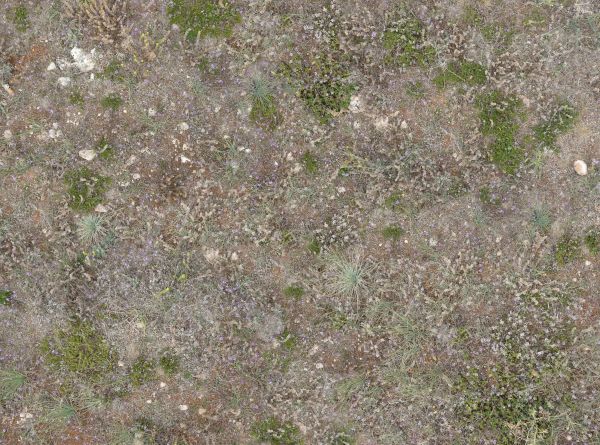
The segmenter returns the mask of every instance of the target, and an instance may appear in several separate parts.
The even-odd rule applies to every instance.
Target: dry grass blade
[[[67,16],[76,20],[82,24],[91,28],[96,38],[105,43],[113,43],[124,40],[127,36],[129,31],[127,24],[127,0],[63,0],[64,8]]]

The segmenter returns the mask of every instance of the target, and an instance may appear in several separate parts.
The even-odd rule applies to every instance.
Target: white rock
[[[135,180],[139,180],[141,177],[142,176],[138,173],[134,173],[132,176],[133,179]]]
[[[92,71],[95,67],[95,60],[96,56],[95,53],[95,49],[93,49],[88,53],[78,47],[74,47],[71,51],[71,55],[74,61],[75,66],[82,72],[87,72]]]
[[[157,112],[156,110],[152,108],[148,108],[148,114],[151,118],[152,117],[156,116]]]
[[[59,77],[57,81],[60,86],[63,87],[67,87],[71,82],[71,78],[69,77]]]
[[[354,113],[361,111],[362,105],[362,101],[360,97],[358,96],[352,96],[350,102],[349,107],[348,107],[351,112]]]
[[[47,70],[48,71],[52,71],[56,69],[56,64],[53,62],[52,62],[48,65]]]
[[[180,159],[182,163],[187,163],[191,162],[191,159],[190,159],[183,155],[180,155]]]
[[[188,405],[184,404],[180,405],[179,404],[179,409],[182,411],[187,411],[188,409]]]
[[[580,160],[576,160],[573,165],[573,166],[575,170],[578,175],[583,176],[587,175],[588,171],[587,165],[584,161]]]
[[[104,205],[100,204],[99,204],[94,208],[95,212],[102,213],[107,213],[108,211],[108,210]]]
[[[183,132],[189,130],[189,125],[185,122],[183,122],[178,125],[178,127],[179,131]]]
[[[88,161],[90,161],[94,159],[97,155],[97,153],[93,150],[87,149],[89,150],[80,150],[79,152],[79,156],[84,159]]]
[[[198,413],[199,415],[203,415],[208,411],[204,408],[200,408],[198,409]]]
[[[3,134],[4,138],[4,139],[8,140],[12,139],[12,133],[10,129],[6,129]]]
[[[382,131],[389,127],[389,117],[387,116],[383,116],[378,118],[377,118],[374,124],[376,129],[380,131]]]
[[[401,124],[401,128],[404,129],[408,129],[408,124],[404,119]]]

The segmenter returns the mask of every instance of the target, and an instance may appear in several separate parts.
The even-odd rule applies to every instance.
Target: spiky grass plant
[[[360,310],[362,298],[369,289],[370,277],[374,267],[358,255],[348,256],[336,253],[330,253],[325,257],[328,264],[327,270],[328,286],[328,290],[334,295],[345,299],[344,305],[350,311],[354,305],[356,311]]]
[[[98,242],[106,236],[107,231],[105,227],[105,220],[102,216],[94,215],[85,215],[77,223],[77,234],[82,242],[88,244],[94,244]]]
[[[17,371],[7,370],[0,370],[0,400],[8,400],[12,399],[19,389],[25,382],[25,376]]]
[[[273,93],[273,89],[268,79],[260,75],[253,78],[250,83],[249,94],[252,107],[250,113],[251,120],[265,125],[271,128],[275,128],[280,122],[280,113],[278,112]]]

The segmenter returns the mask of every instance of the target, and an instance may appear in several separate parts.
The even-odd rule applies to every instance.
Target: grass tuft
[[[89,212],[102,202],[102,198],[110,183],[110,178],[96,174],[86,167],[75,170],[72,170],[66,173],[64,178],[68,188],[69,202],[69,206],[76,210]]]
[[[88,244],[94,244],[100,241],[107,233],[104,223],[104,219],[102,216],[94,215],[84,215],[77,223],[77,233],[81,242]]]
[[[578,115],[577,111],[569,102],[564,102],[555,109],[547,120],[537,125],[533,130],[535,140],[541,148],[555,150],[557,149],[557,141],[558,137],[573,128]]]
[[[433,83],[439,88],[444,88],[453,84],[482,85],[486,83],[487,79],[486,68],[476,62],[466,61],[462,62],[453,62],[445,69],[433,79]]]
[[[249,90],[252,107],[250,113],[250,119],[271,129],[277,127],[281,122],[281,115],[278,110],[276,105],[271,86],[268,80],[260,76],[252,79]]]
[[[303,443],[300,434],[299,428],[289,421],[282,421],[273,416],[268,419],[255,423],[251,431],[252,435],[258,440],[264,443],[275,445],[299,445]]]
[[[10,370],[0,370],[0,401],[6,401],[11,399],[15,396],[17,392],[24,384],[26,380],[24,375],[16,371]]]
[[[227,0],[220,1],[210,0],[171,0],[170,4],[167,8],[167,13],[171,23],[177,25],[185,34],[187,39],[191,42],[195,42],[198,38],[209,37],[231,37],[234,26],[241,21],[241,16],[231,5]]]

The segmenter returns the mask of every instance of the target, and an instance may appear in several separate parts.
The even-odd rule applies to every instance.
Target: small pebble
[[[99,204],[94,208],[95,212],[102,213],[107,213],[108,211],[108,210],[104,205],[100,204]]]
[[[61,87],[65,87],[69,86],[71,82],[71,78],[69,77],[60,77],[57,82]]]
[[[52,62],[48,65],[47,70],[48,71],[52,71],[56,69],[56,64],[53,62]]]
[[[188,405],[184,404],[180,405],[179,406],[179,410],[183,411],[187,411],[188,409]]]

